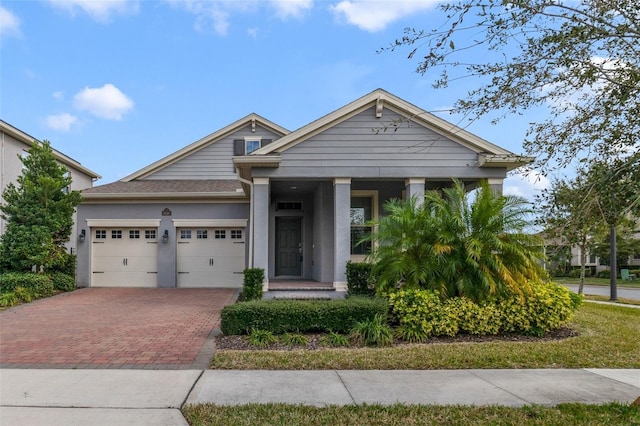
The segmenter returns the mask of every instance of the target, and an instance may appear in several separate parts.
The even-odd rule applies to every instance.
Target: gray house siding
[[[252,126],[248,125],[238,131],[230,134],[223,138],[197,151],[186,157],[171,164],[144,178],[151,180],[176,179],[235,179],[236,175],[235,168],[231,159],[234,154],[234,140],[246,137],[254,137],[275,140],[281,136],[259,126],[256,126],[255,132],[250,131]]]
[[[158,287],[176,287],[176,265],[177,247],[175,239],[176,229],[172,219],[249,219],[250,206],[248,202],[220,203],[168,203],[130,204],[81,204],[78,209],[78,229],[86,229],[87,235],[90,235],[90,230],[87,224],[87,220],[98,219],[107,219],[111,220],[124,219],[161,219],[157,234],[161,236],[167,229],[169,234],[169,243],[158,244]],[[78,244],[86,246],[78,251],[78,265],[77,286],[82,287],[89,287],[91,282],[91,263],[92,255],[90,237],[83,243]],[[171,216],[163,216],[162,212],[168,208],[171,212]],[[249,228],[247,223],[247,233]]]
[[[370,108],[292,147],[281,153],[282,161],[278,169],[257,169],[253,171],[253,176],[279,178],[296,177],[303,178],[312,177],[393,178],[420,177],[440,179],[455,176],[462,178],[505,178],[505,171],[500,169],[482,169],[477,166],[477,152],[447,138],[432,130],[413,123],[404,123],[395,128],[388,128],[385,132],[382,128],[403,118],[389,109],[385,109],[384,117],[379,119],[375,117],[375,108]]]

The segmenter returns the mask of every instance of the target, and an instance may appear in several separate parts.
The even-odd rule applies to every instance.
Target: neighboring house
[[[34,145],[35,138],[0,119],[0,192],[4,193],[5,188],[11,183],[17,184],[17,178],[22,174],[23,168],[23,164],[21,158],[28,154],[28,150]],[[52,148],[53,153],[58,163],[66,167],[72,179],[70,190],[81,190],[92,187],[94,181],[100,178],[99,175],[83,166],[78,162],[58,151]],[[74,226],[69,242],[67,246],[71,253],[75,253],[76,249],[76,243],[78,239],[77,228]],[[6,224],[4,220],[0,216],[0,236],[4,233]],[[4,205],[4,201],[0,193],[0,200]],[[74,224],[76,218],[74,213]]]
[[[371,231],[366,222],[383,214],[383,203],[390,198],[422,197],[425,190],[450,186],[452,178],[462,179],[470,190],[483,178],[500,191],[507,172],[533,160],[505,150],[382,90],[378,89],[299,129],[292,132],[256,114],[251,114],[116,182],[83,191],[84,201],[78,208],[78,223],[88,236],[78,250],[78,286],[192,287],[241,287],[244,267],[256,267],[266,270],[265,290],[274,279],[310,280],[333,284],[336,290],[346,291],[346,263],[351,259],[362,260],[370,248],[356,245],[360,236]]]

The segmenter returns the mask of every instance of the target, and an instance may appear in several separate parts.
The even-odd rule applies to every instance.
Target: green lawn
[[[535,425],[563,426],[584,425],[640,425],[640,406],[613,404],[601,405],[561,404],[555,407],[529,406],[517,408],[491,406],[487,407],[396,405],[391,406],[369,405],[331,406],[321,408],[297,405],[273,404],[255,404],[239,406],[225,407],[208,404],[183,407],[182,412],[191,426],[218,425],[286,425],[290,426],[299,425],[309,426],[320,425],[336,426],[367,425],[514,425],[522,426]]]
[[[562,340],[525,342],[500,341],[479,343],[448,343],[409,345],[385,348],[358,348],[278,351],[242,351],[220,350],[212,358],[210,367],[214,369],[292,369],[297,370],[318,369],[437,369],[500,368],[640,368],[640,309],[591,303],[585,302],[579,309],[570,325],[580,335]]]
[[[610,278],[601,278],[585,277],[585,285],[610,286]],[[622,287],[640,288],[640,279],[636,279],[632,281],[624,281],[618,278],[617,281],[617,286]],[[555,277],[553,281],[560,284],[567,284],[578,285],[580,280],[579,278],[559,277]]]

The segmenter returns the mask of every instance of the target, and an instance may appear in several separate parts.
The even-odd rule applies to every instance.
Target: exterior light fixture
[[[86,230],[84,229],[82,229],[78,237],[78,239],[80,243],[84,243],[86,236]]]
[[[162,242],[164,243],[168,243],[169,237],[169,235],[168,230],[165,230],[163,235],[162,238]]]

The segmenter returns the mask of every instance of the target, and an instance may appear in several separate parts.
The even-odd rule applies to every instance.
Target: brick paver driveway
[[[145,289],[123,288],[87,288],[22,305],[0,312],[0,367],[7,368],[138,368],[160,369],[205,368],[213,350],[211,332],[220,325],[221,308],[234,300],[236,291],[232,289]]]

